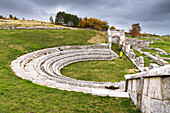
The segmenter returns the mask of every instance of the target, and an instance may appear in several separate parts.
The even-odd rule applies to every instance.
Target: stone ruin
[[[113,50],[108,49],[108,44],[96,44],[94,45],[85,45],[79,46],[81,45],[71,46],[64,46],[52,48],[49,48],[41,50],[26,54],[20,57],[19,57],[11,63],[11,67],[16,74],[18,76],[24,79],[30,80],[34,83],[54,88],[57,88],[62,90],[73,91],[79,92],[90,93],[93,95],[107,96],[114,97],[129,97],[127,92],[124,92],[125,82],[117,82],[113,83],[109,82],[101,82],[89,81],[79,80],[67,77],[61,74],[60,71],[63,67],[69,64],[81,61],[98,60],[112,60],[119,57],[118,56],[115,52],[111,51]],[[118,88],[120,89],[115,90],[111,90],[112,87]]]
[[[147,113],[153,112],[166,113],[170,113],[170,65],[165,61],[146,52],[142,52],[141,48],[143,49],[149,47],[149,43],[153,43],[154,42],[140,41],[126,38],[123,30],[116,31],[116,30],[112,31],[108,30],[108,44],[83,45],[82,46],[78,45],[74,46],[64,46],[40,50],[23,55],[19,57],[15,60],[11,62],[11,66],[12,70],[16,73],[16,75],[24,79],[30,80],[34,83],[46,86],[63,90],[81,92],[86,93],[90,93],[93,95],[105,96],[116,97],[130,97],[134,103],[142,112]],[[132,61],[141,72],[136,74],[129,75],[125,75],[126,81],[117,82],[113,83],[109,82],[100,82],[79,80],[67,77],[61,74],[60,71],[63,67],[69,64],[81,61],[98,60],[112,60],[119,57],[115,52],[111,50],[112,43],[118,44],[119,48],[123,50],[124,54]],[[144,67],[144,57],[142,56],[136,57],[133,49],[135,49],[142,54],[148,57],[154,61],[160,65],[151,63],[149,67]],[[157,50],[163,54],[170,54],[158,48]],[[117,88],[114,91],[113,88]]]
[[[111,48],[112,43],[117,44],[119,43],[120,47],[122,46],[123,42],[124,40],[125,42],[125,34],[124,30],[112,30],[108,29],[108,42],[110,50]]]
[[[143,40],[139,40],[135,38],[126,38],[124,37],[122,41],[119,37],[119,42],[116,42],[111,40],[109,40],[113,42],[107,42],[113,44],[118,44],[119,48],[123,50],[124,54],[132,61],[141,72],[136,74],[126,75],[125,74],[126,83],[125,88],[125,92],[129,92],[130,97],[136,106],[144,113],[170,113],[170,66],[168,62],[161,59],[159,55],[154,56],[147,52],[142,52],[141,49],[150,49],[158,51],[157,53],[162,54],[169,55],[169,53],[165,52],[165,51],[158,48],[149,48],[149,43],[156,43],[153,41]],[[157,63],[158,64],[152,63],[150,63],[149,67],[144,67],[144,57],[142,56],[136,57],[136,56],[133,49],[137,50],[138,52],[147,57],[153,60],[153,61]],[[109,30],[108,31],[108,40],[112,36],[114,36],[114,34],[110,35],[111,34]],[[131,47],[133,48],[131,50],[130,46]]]

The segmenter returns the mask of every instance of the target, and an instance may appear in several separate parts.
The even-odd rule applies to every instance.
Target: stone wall
[[[162,67],[149,70],[148,71],[135,74],[131,75],[125,75],[126,81],[126,89],[125,89],[129,94],[135,105],[144,113],[170,113],[170,65],[167,65]]]

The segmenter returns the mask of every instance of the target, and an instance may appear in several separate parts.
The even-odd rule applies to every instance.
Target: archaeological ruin
[[[42,50],[38,50],[21,56],[15,60],[11,62],[11,67],[15,74],[20,77],[31,81],[36,84],[43,85],[48,87],[55,88],[63,90],[81,92],[86,93],[90,93],[93,95],[105,96],[116,97],[122,97],[131,98],[136,106],[144,113],[170,113],[170,67],[169,63],[158,55],[161,54],[169,55],[170,54],[159,48],[150,48],[149,44],[155,42],[147,40],[147,41],[134,38],[126,38],[125,34],[123,30],[108,30],[108,44],[102,43],[101,44],[87,45],[63,46],[51,48],[47,48]],[[67,77],[61,74],[60,71],[63,67],[69,64],[81,61],[98,60],[113,60],[119,57],[111,48],[113,44],[118,44],[119,47],[129,59],[137,68],[140,72],[133,74],[129,75],[125,75],[125,81],[117,82],[113,83],[109,82],[100,82],[79,80]],[[147,57],[153,60],[156,63],[151,63],[148,68],[144,66],[144,57]],[[143,52],[144,49],[152,49],[158,51],[157,55],[155,56],[147,52]],[[139,52],[142,56],[136,57],[134,50]],[[107,87],[117,87],[119,88],[114,90]]]

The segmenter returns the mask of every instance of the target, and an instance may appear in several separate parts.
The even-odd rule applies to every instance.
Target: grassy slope
[[[113,112],[111,113],[118,112],[122,113],[131,112],[139,112],[135,107],[130,99],[116,98],[93,96],[90,94],[85,94],[81,93],[73,92],[62,91],[57,89],[48,88],[44,86],[41,86],[34,84],[27,80],[23,80],[15,75],[11,70],[10,66],[10,62],[19,56],[25,53],[39,49],[63,45],[82,44],[87,44],[88,40],[96,35],[96,31],[76,31],[68,30],[70,31],[63,30],[59,31],[53,30],[0,30],[0,113],[7,113],[36,112],[93,112]]]

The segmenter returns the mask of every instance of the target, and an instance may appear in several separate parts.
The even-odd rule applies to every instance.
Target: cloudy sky
[[[24,17],[26,19],[32,19],[36,20],[49,21],[49,17],[51,16],[55,17],[58,11],[64,11],[68,13],[75,14],[82,18],[87,17],[94,17],[102,20],[106,20],[109,24],[110,26],[114,25],[116,28],[120,29],[124,29],[128,31],[132,24],[135,23],[139,23],[142,28],[142,32],[159,34],[163,35],[164,34],[170,34],[170,0],[0,0],[0,15],[5,15],[3,16],[9,17],[9,14],[16,16],[21,19]]]

